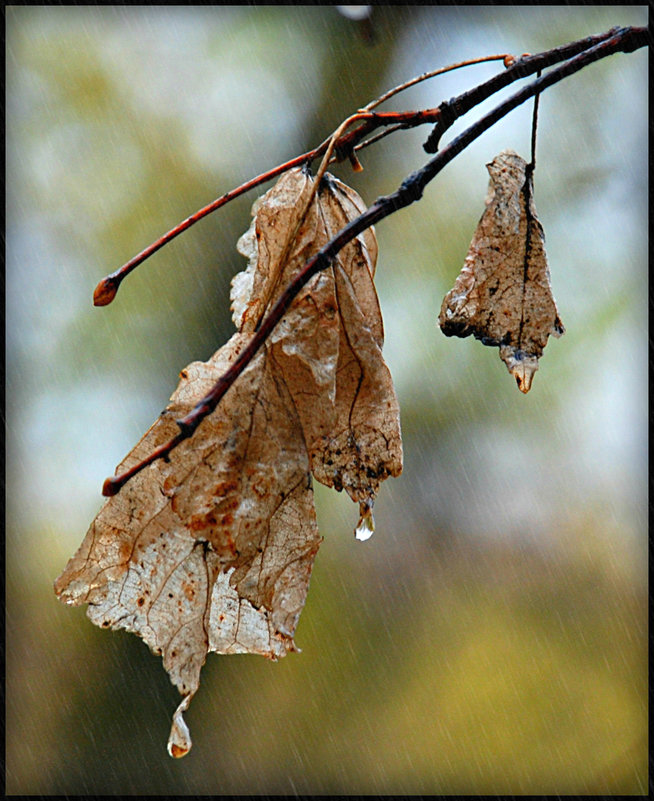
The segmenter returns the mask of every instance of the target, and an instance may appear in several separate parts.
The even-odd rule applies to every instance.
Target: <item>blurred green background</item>
[[[58,604],[51,587],[101,505],[100,484],[164,407],[184,364],[209,357],[230,335],[229,280],[245,263],[235,249],[257,191],[226,206],[161,251],[127,280],[112,307],[93,309],[90,296],[97,281],[182,219],[235,185],[315,145],[349,113],[404,79],[455,61],[497,52],[535,52],[621,24],[647,24],[647,7],[375,7],[369,26],[347,18],[333,6],[49,7],[7,6],[6,13],[7,202],[7,684],[6,791],[10,794],[224,794],[228,793],[637,794],[647,793],[647,291],[647,53],[612,56],[545,92],[541,101],[535,197],[545,231],[554,292],[567,333],[547,346],[529,396],[521,396],[494,348],[443,337],[435,323],[443,296],[460,270],[487,191],[486,163],[508,146],[529,157],[531,106],[516,110],[449,165],[418,203],[379,224],[378,288],[386,327],[386,353],[401,401],[405,473],[383,486],[376,508],[377,532],[366,544],[353,540],[357,511],[347,498],[319,487],[316,496],[322,544],[296,640],[303,652],[274,664],[255,656],[210,656],[188,718],[195,745],[185,760],[171,761],[164,747],[178,697],[158,659],[135,636],[98,630],[83,613]],[[370,202],[425,162],[422,129],[390,136],[362,153],[363,174],[341,165],[334,171]],[[502,69],[478,65],[422,84],[388,102],[389,110],[435,106]],[[454,126],[449,139],[497,102],[497,98]]]

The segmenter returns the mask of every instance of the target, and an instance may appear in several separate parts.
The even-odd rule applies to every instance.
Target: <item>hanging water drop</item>
[[[364,541],[369,539],[374,532],[374,521],[372,513],[372,508],[373,504],[371,500],[360,502],[360,517],[355,532],[355,537],[357,540]]]

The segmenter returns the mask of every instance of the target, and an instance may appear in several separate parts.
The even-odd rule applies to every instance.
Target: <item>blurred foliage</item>
[[[371,41],[333,7],[11,7],[6,12],[7,102],[7,793],[12,794],[225,794],[230,793],[645,794],[647,786],[646,385],[646,59],[644,53],[614,56],[551,90],[542,98],[535,200],[546,231],[554,291],[568,333],[548,346],[528,398],[517,391],[495,351],[472,341],[445,341],[435,326],[441,300],[460,268],[487,192],[485,163],[505,146],[528,152],[530,109],[518,110],[452,163],[419,203],[381,223],[378,284],[387,337],[385,352],[399,390],[405,446],[405,474],[383,487],[376,510],[377,532],[368,544],[353,542],[356,511],[347,499],[319,487],[316,494],[322,545],[296,639],[303,652],[274,664],[249,656],[209,657],[189,720],[196,744],[184,761],[170,761],[164,748],[177,695],[155,657],[132,635],[103,632],[53,598],[52,585],[98,508],[100,483],[163,407],[183,365],[207,357],[230,335],[229,280],[244,264],[234,245],[248,226],[253,193],[230,204],[161,251],[126,281],[114,305],[99,311],[89,304],[96,281],[192,212],[233,186],[321,141],[344,117],[391,86],[433,67],[490,52],[533,52],[621,24],[647,24],[644,7],[374,7]],[[425,160],[423,131],[398,133],[362,153],[362,175],[341,164],[334,171],[369,200],[389,192]],[[390,101],[389,108],[432,106],[495,73],[487,64],[420,86]]]

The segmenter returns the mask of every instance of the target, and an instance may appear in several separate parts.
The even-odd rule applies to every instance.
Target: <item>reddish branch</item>
[[[311,162],[325,153],[329,143],[328,139],[319,146],[256,177],[223,195],[184,220],[134,257],[113,273],[102,279],[96,287],[93,297],[94,306],[106,306],[113,301],[122,281],[134,269],[161,248],[201,219],[237,197],[295,167]],[[377,113],[361,114],[365,121],[354,130],[341,136],[335,147],[339,160],[350,156],[361,140],[374,129],[382,125],[394,125],[395,129],[399,127],[406,128],[436,121],[440,113],[438,108],[416,112],[394,113]]]
[[[331,136],[318,147],[270,170],[233,189],[199,210],[169,231],[114,272],[100,281],[94,292],[94,306],[104,306],[112,302],[122,281],[132,270],[181,233],[206,216],[242,194],[276,177],[280,174],[304,163],[308,164],[325,153],[330,146]],[[349,158],[355,171],[362,170],[354,151],[369,146],[387,133],[436,120],[440,112],[436,109],[417,112],[410,112],[406,115],[393,113],[371,116],[357,129],[339,137],[332,148],[336,153],[336,160]],[[514,62],[513,57],[506,54],[498,54],[464,61],[425,73],[393,88],[366,106],[362,112],[370,111],[394,95],[420,82],[440,74],[472,65],[495,60],[503,60],[506,65]],[[392,125],[379,136],[367,141],[362,141],[369,133],[381,125]]]
[[[619,29],[614,29],[606,33],[585,38],[533,56],[524,56],[516,61],[503,72],[472,90],[444,103],[437,109],[407,113],[403,115],[374,113],[357,127],[338,138],[335,149],[338,160],[353,156],[354,150],[378,140],[387,133],[439,120],[425,145],[426,152],[436,152],[439,139],[456,119],[493,94],[513,82],[575,55],[608,38]],[[254,178],[210,203],[173,228],[113,273],[105,277],[97,286],[94,293],[94,305],[103,306],[112,302],[122,281],[132,270],[181,233],[206,216],[242,194],[301,164],[311,162],[325,153],[329,144],[329,138],[316,148],[301,155]],[[432,73],[426,73],[384,94],[374,105],[387,99],[401,90],[443,71],[437,70]],[[501,55],[472,60],[453,65],[452,70],[484,61],[502,59],[508,64],[507,56]],[[392,125],[391,129],[366,142],[362,141],[379,126]]]
[[[496,107],[454,139],[420,169],[408,176],[394,193],[379,198],[362,214],[347,225],[313,257],[307,262],[262,321],[260,326],[246,347],[209,393],[183,418],[176,421],[181,432],[129,470],[106,480],[103,487],[103,496],[113,496],[134,475],[159,458],[167,458],[173,449],[185,439],[190,438],[204,418],[212,412],[284,315],[299,292],[313,276],[328,266],[344,246],[370,226],[421,198],[425,188],[444,167],[476,139],[504,116],[530,98],[594,62],[618,52],[631,52],[649,44],[649,34],[647,28],[616,28],[604,34],[584,39],[539,55],[527,57],[475,89],[441,105],[437,124],[428,141],[432,146],[456,118],[513,80],[532,74],[565,58],[569,60],[528,85]],[[360,141],[359,132],[377,118],[391,115],[372,114],[370,122],[366,121],[339,140],[339,144],[349,136],[348,143]],[[288,163],[294,166],[306,159],[306,155]],[[275,175],[290,168],[286,165],[282,168]]]

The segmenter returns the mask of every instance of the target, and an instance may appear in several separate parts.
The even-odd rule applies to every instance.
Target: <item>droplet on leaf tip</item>
[[[355,538],[360,541],[365,541],[369,539],[374,532],[374,519],[372,513],[372,501],[360,502],[360,517],[355,532]]]
[[[168,749],[170,755],[174,758],[180,758],[184,756],[188,753],[188,749],[185,750],[177,745],[176,743],[169,743]]]
[[[183,718],[183,712],[188,708],[192,695],[187,695],[179,705],[174,714],[167,749],[171,757],[180,758],[186,755],[190,750],[192,746],[192,742],[189,730]]]
[[[500,356],[515,379],[519,390],[524,394],[528,393],[532,385],[534,375],[538,368],[538,358],[532,354],[526,354],[520,350],[517,351],[505,346],[500,348]]]

